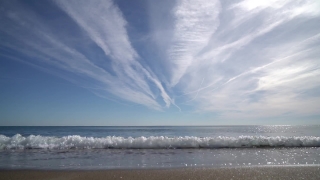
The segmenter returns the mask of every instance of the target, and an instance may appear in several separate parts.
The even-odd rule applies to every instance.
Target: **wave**
[[[146,137],[138,137],[134,138],[130,137],[126,138],[124,137],[108,136],[103,138],[89,137],[83,137],[75,135],[60,137],[32,135],[24,137],[19,134],[17,134],[11,137],[0,135],[0,149],[172,149],[203,148],[207,149],[222,148],[239,148],[244,147],[248,148],[261,147],[320,147],[320,137],[308,136],[296,136],[290,137],[278,136],[274,137],[260,136],[250,136],[228,137],[224,136],[214,137],[196,137],[192,136],[178,137],[154,136]]]

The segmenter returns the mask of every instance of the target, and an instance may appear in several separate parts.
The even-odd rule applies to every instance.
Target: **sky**
[[[145,125],[219,125],[320,124],[320,0],[271,0],[267,1],[247,0],[166,0],[159,1],[139,0],[130,1],[124,0],[22,0],[0,0],[0,125],[89,125],[96,126],[105,125],[136,126]]]

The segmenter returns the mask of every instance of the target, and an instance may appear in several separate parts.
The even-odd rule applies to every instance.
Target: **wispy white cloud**
[[[215,31],[219,25],[219,21],[218,17],[220,9],[220,1],[209,1],[201,0],[197,1],[179,0],[176,6],[172,11],[174,20],[173,36],[167,51],[168,60],[167,60],[170,65],[171,80],[170,81],[172,87],[177,84],[182,76],[184,75],[188,68],[196,60],[195,57],[207,44],[209,41],[211,36]]]
[[[266,1],[244,0],[239,1],[199,0],[195,1],[181,0],[173,1],[149,2],[149,26],[146,31],[150,30],[143,42],[147,43],[144,49],[134,44],[128,26],[135,27],[135,23],[127,22],[123,13],[125,9],[121,9],[112,1],[57,0],[53,3],[66,14],[62,15],[71,23],[68,27],[76,27],[82,30],[78,32],[76,39],[85,39],[89,42],[83,46],[93,53],[100,53],[98,60],[90,56],[78,46],[67,41],[69,37],[62,33],[56,33],[65,29],[48,24],[41,16],[26,7],[16,5],[12,1],[3,3],[6,8],[2,8],[0,23],[5,25],[0,28],[1,33],[5,34],[0,48],[8,50],[5,55],[16,57],[10,51],[18,52],[29,57],[26,61],[44,69],[60,73],[62,77],[89,89],[99,96],[106,98],[116,98],[143,105],[158,110],[164,110],[164,107],[176,106],[180,110],[180,104],[189,105],[195,112],[214,112],[225,118],[253,118],[289,115],[312,115],[318,113],[320,98],[319,66],[320,46],[320,5],[317,1],[305,0],[292,1],[288,0]]]
[[[155,75],[149,72],[138,62],[139,56],[131,45],[125,28],[126,22],[123,17],[120,10],[114,5],[112,1],[55,1],[87,34],[97,46],[101,48],[105,54],[103,61],[112,61],[111,65],[115,75],[109,72],[93,60],[87,57],[75,48],[66,43],[53,33],[61,29],[51,29],[47,27],[45,21],[38,16],[28,8],[22,8],[18,2],[6,3],[8,9],[3,11],[3,23],[10,25],[0,29],[8,36],[8,43],[2,43],[3,47],[17,51],[26,55],[30,58],[34,58],[40,61],[31,61],[37,64],[41,62],[43,66],[49,65],[65,72],[75,73],[83,78],[88,78],[94,81],[84,81],[80,78],[72,78],[68,75],[62,76],[83,87],[94,86],[89,89],[103,97],[109,97],[108,93],[111,93],[121,99],[144,105],[151,108],[159,110],[162,109],[161,105],[157,102],[155,92],[151,90],[148,82],[153,83],[158,88],[163,99],[168,108],[173,102]]]
[[[222,3],[219,16],[216,21],[220,22],[216,30],[211,36],[206,46],[199,48],[192,65],[188,68],[180,78],[179,87],[188,104],[196,107],[197,111],[206,111],[218,113],[225,118],[254,117],[263,117],[280,116],[287,113],[297,114],[316,114],[319,107],[319,97],[305,97],[308,91],[320,88],[318,79],[319,75],[319,58],[320,45],[318,35],[319,31],[307,28],[320,17],[318,9],[319,3],[312,1],[279,1],[273,2],[241,1],[234,4]],[[314,108],[304,109],[303,106]],[[320,27],[319,22],[315,27]],[[183,97],[180,102],[184,102]]]
[[[147,79],[154,83],[161,93],[162,98],[165,102],[167,107],[173,102],[162,86],[158,79],[140,64],[137,60],[139,57],[138,55],[131,45],[125,28],[126,22],[123,17],[120,10],[114,5],[112,1],[93,1],[89,2],[85,1],[58,1],[59,6],[76,21],[78,25],[84,29],[95,43],[96,43],[113,62],[113,69],[119,78],[119,81],[125,82],[133,88],[141,89],[143,91],[154,99],[155,97],[146,80]]]

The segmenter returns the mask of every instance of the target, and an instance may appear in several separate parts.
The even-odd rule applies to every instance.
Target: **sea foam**
[[[123,137],[109,136],[101,138],[93,137],[83,137],[75,135],[60,137],[32,135],[24,137],[19,134],[17,134],[11,137],[0,135],[0,149],[172,149],[195,148],[204,148],[208,149],[221,148],[239,148],[244,147],[248,148],[259,147],[320,147],[320,137],[310,136],[295,136],[291,137],[277,136],[273,137],[263,136],[250,136],[228,137],[224,136],[212,137],[196,137],[192,136],[178,137],[154,136],[146,137],[135,137],[137,138],[129,137],[127,138]]]

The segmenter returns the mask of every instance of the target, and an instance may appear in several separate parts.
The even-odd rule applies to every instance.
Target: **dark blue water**
[[[110,136],[133,137],[138,137],[143,136],[147,137],[152,136],[170,136],[168,137],[180,136],[213,137],[220,136],[232,136],[234,137],[243,135],[254,136],[258,135],[273,136],[320,136],[320,125],[313,125],[311,126],[202,126],[198,127],[178,126],[140,126],[135,127],[103,126],[89,126],[61,127],[57,126],[53,127],[27,126],[22,126],[0,127],[0,134],[10,137],[20,133],[23,136],[35,135],[48,136],[55,136],[59,137],[71,135],[78,135],[88,137],[103,137]]]

